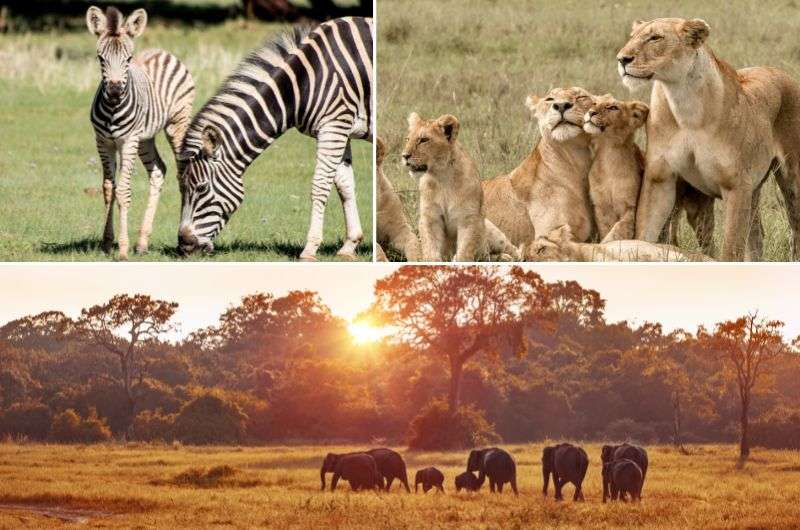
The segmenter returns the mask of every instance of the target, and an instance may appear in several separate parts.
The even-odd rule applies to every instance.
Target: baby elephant
[[[478,480],[474,473],[470,472],[465,472],[460,474],[455,477],[455,485],[457,493],[462,489],[469,491],[476,491],[480,489],[481,485]]]
[[[427,493],[433,486],[443,493],[443,488],[444,476],[442,472],[434,467],[428,467],[417,471],[415,478],[415,492],[419,491],[417,486],[421,483],[423,487],[423,492]]]
[[[622,459],[609,462],[603,464],[602,476],[604,489],[609,488],[612,500],[619,499],[626,503],[626,494],[630,494],[632,500],[641,501],[641,492],[643,481],[643,476],[642,469],[633,461],[629,459]],[[602,502],[606,502],[605,495]]]

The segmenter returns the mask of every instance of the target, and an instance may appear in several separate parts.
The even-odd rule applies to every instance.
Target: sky
[[[246,294],[261,291],[281,295],[291,290],[315,290],[336,315],[350,319],[370,305],[375,281],[397,269],[397,264],[185,264],[148,264],[117,263],[109,264],[0,264],[0,324],[19,317],[47,310],[59,310],[76,317],[82,308],[103,302],[118,293],[141,293],[180,303],[176,318],[180,325],[180,334],[185,335],[196,329],[216,323],[220,314]],[[693,332],[700,323],[707,326],[757,310],[765,317],[786,321],[785,335],[790,339],[800,335],[800,269],[793,265],[771,264],[672,264],[540,264],[524,266],[538,272],[546,281],[575,280],[586,288],[596,289],[607,302],[606,316],[609,321],[628,320],[632,322],[659,321],[669,330],[681,327]]]

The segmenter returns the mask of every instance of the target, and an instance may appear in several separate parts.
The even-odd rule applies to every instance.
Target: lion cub
[[[592,95],[583,88],[554,88],[543,97],[532,95],[527,98],[526,105],[537,119],[541,138],[527,158],[509,174],[496,177],[483,182],[486,205],[486,216],[516,245],[527,244],[537,236],[567,223],[580,241],[588,240],[594,230],[588,195],[587,177],[591,164],[590,136],[583,129],[584,116],[592,104]]]
[[[402,204],[390,181],[383,172],[383,162],[385,157],[386,149],[384,142],[380,137],[376,137],[377,201],[376,230],[378,243],[376,253],[379,261],[387,261],[381,245],[389,245],[403,253],[407,261],[420,261],[420,251],[419,242],[410,225],[405,215]]]
[[[518,258],[518,251],[507,239],[503,233],[485,219],[483,211],[483,194],[476,164],[457,141],[460,124],[455,116],[443,115],[436,119],[425,119],[413,112],[408,119],[409,130],[406,145],[402,154],[403,163],[408,167],[412,175],[419,177],[420,202],[419,211],[419,231],[422,244],[422,256],[425,261],[476,261],[499,255],[498,259],[507,261]]]
[[[634,239],[636,207],[644,169],[644,156],[634,141],[635,132],[645,123],[650,108],[646,104],[636,101],[619,101],[609,94],[593,98],[593,104],[584,117],[584,130],[591,135],[594,158],[588,175],[590,198],[594,212],[598,233],[602,242]]]
[[[611,241],[598,244],[576,242],[569,226],[564,225],[537,239],[525,248],[521,249],[527,261],[578,262],[671,262],[712,261],[712,259],[700,253],[690,253],[672,245],[650,243],[638,240],[623,240]]]

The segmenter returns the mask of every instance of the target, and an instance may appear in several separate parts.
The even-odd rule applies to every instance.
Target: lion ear
[[[386,151],[386,147],[384,142],[381,137],[376,136],[375,141],[376,159],[377,165],[381,165],[385,157]]]
[[[632,115],[634,119],[639,125],[644,124],[646,120],[649,113],[649,106],[642,102],[638,101],[634,101],[629,103],[629,108],[631,109]]]
[[[453,143],[457,138],[460,126],[458,119],[455,116],[447,114],[439,117],[436,121],[439,126],[450,143]]]
[[[647,23],[647,21],[643,20],[636,20],[634,21],[633,21],[631,29],[632,33],[636,33],[639,29]]]
[[[569,241],[573,239],[571,228],[569,225],[566,224],[552,230],[548,235],[548,239],[549,239],[555,242],[564,242]]]
[[[222,133],[215,125],[210,124],[206,125],[201,134],[202,144],[201,150],[204,155],[210,158],[217,158],[222,144]]]
[[[686,43],[695,48],[699,48],[706,40],[710,33],[710,27],[703,19],[691,19],[683,22],[680,29],[681,35]]]
[[[421,119],[419,115],[415,112],[411,112],[413,113],[410,113],[407,119],[408,124],[409,128],[413,128],[417,126],[417,125]]]
[[[526,97],[525,105],[531,112],[535,112],[536,107],[541,100],[541,98],[535,94],[531,94]]]

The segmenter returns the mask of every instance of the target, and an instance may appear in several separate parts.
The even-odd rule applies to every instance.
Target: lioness
[[[591,135],[594,157],[588,177],[590,197],[598,233],[602,242],[633,239],[635,234],[635,214],[644,166],[644,156],[634,140],[635,132],[645,123],[649,109],[647,105],[638,101],[619,101],[609,94],[595,98],[584,119],[584,130]]]
[[[554,88],[543,98],[532,95],[527,98],[526,105],[533,113],[538,122],[541,138],[527,158],[509,174],[496,177],[482,183],[486,205],[486,216],[516,245],[532,242],[536,234],[547,234],[553,229],[565,224],[569,225],[577,238],[582,241],[589,239],[593,226],[589,203],[587,177],[591,163],[590,137],[583,129],[583,119],[592,103],[592,95],[582,88]]]
[[[537,238],[525,248],[521,250],[526,261],[586,262],[669,262],[714,261],[701,253],[688,253],[677,247],[664,244],[658,244],[637,240],[623,240],[611,241],[597,244],[589,243],[583,243],[575,241],[568,225],[564,225],[543,236]]]
[[[785,199],[793,235],[793,257],[797,260],[800,243],[800,86],[781,70],[762,67],[747,68],[737,71],[716,56],[706,42],[711,28],[701,19],[662,18],[646,22],[634,21],[630,39],[617,56],[619,73],[625,85],[632,89],[652,82],[645,173],[637,211],[636,238],[655,242],[674,206],[679,177],[704,194],[723,199],[725,234],[720,258],[727,261],[761,257],[762,230],[755,214],[761,186],[772,169]]]
[[[419,215],[419,231],[422,243],[422,256],[425,261],[473,261],[490,259],[494,256],[503,261],[518,259],[518,251],[496,227],[485,220],[483,209],[483,198],[477,166],[457,140],[460,125],[456,117],[451,115],[443,115],[436,119],[425,119],[412,112],[408,118],[408,136],[402,156],[403,163],[408,167],[412,175],[419,177],[420,200]]]
[[[388,245],[403,253],[407,261],[420,261],[420,251],[419,242],[410,225],[405,215],[402,204],[390,181],[383,172],[383,162],[385,157],[386,149],[384,142],[380,137],[376,137],[377,204],[376,221],[376,234],[380,251],[379,256],[383,254],[382,245]]]

